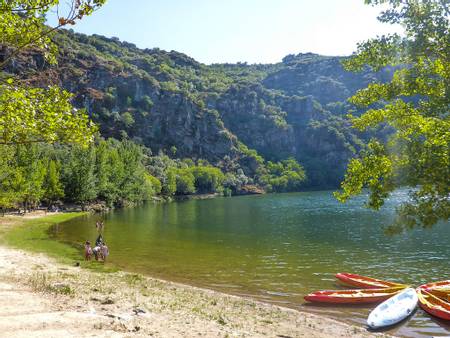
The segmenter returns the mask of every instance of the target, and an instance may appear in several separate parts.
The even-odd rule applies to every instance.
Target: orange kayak
[[[426,284],[424,284],[418,287],[419,288],[428,292],[434,295],[435,296],[447,301],[448,302],[450,302],[450,280],[446,280],[444,281],[434,282]]]
[[[450,321],[450,303],[443,300],[435,296],[424,289],[419,287],[416,290],[418,296],[419,302],[420,307],[425,311],[432,315],[442,319]]]
[[[405,289],[405,285],[400,287],[372,289],[346,290],[333,290],[319,291],[311,293],[304,297],[304,299],[310,302],[333,303],[342,304],[365,303],[374,303],[383,301],[391,297]]]
[[[380,288],[399,287],[403,286],[406,287],[405,285],[398,283],[381,280],[355,274],[347,273],[339,273],[335,275],[337,279],[345,284],[352,286],[357,287],[372,289]]]

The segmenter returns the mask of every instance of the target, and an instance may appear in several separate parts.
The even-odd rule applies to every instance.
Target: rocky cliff
[[[28,53],[15,60],[8,71],[26,76],[30,81],[41,84],[56,83],[74,93],[74,104],[80,108],[85,108],[93,120],[99,124],[103,137],[129,138],[148,147],[155,153],[162,151],[174,157],[183,158],[204,159],[224,169],[232,162],[250,176],[257,170],[258,153],[267,160],[277,161],[293,157],[304,166],[308,177],[307,186],[319,188],[336,186],[342,177],[347,162],[365,142],[367,135],[360,135],[345,121],[345,116],[352,108],[345,100],[356,91],[373,81],[389,76],[388,70],[377,75],[367,71],[360,74],[345,72],[338,57],[326,57],[313,54],[288,55],[281,63],[269,65],[226,64],[204,65],[183,54],[155,49],[139,49],[132,44],[95,35],[89,36],[61,30],[55,37],[59,47],[58,66],[48,66],[38,53]],[[33,70],[39,70],[34,77]]]

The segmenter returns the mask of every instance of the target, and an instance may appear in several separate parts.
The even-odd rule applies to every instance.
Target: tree
[[[298,191],[305,180],[306,179],[306,175],[302,166],[293,158],[289,158],[280,162],[274,163],[270,161],[267,164],[266,172],[260,176],[260,180],[266,187],[269,191],[282,192],[287,192]]]
[[[367,4],[375,5],[387,3],[390,8],[381,13],[379,20],[386,23],[401,24],[405,30],[404,37],[394,34],[370,40],[359,45],[357,53],[343,63],[347,70],[359,71],[368,66],[377,71],[389,66],[395,68],[391,81],[384,83],[373,83],[356,93],[349,101],[357,106],[370,108],[360,116],[351,116],[352,124],[361,131],[387,124],[396,130],[386,144],[374,138],[357,158],[350,160],[341,192],[335,193],[338,199],[344,202],[353,195],[359,194],[365,186],[371,191],[367,206],[378,209],[382,206],[386,197],[399,186],[406,186],[410,188],[410,200],[398,209],[398,218],[390,230],[397,231],[416,226],[430,227],[439,220],[448,220],[450,211],[450,164],[449,160],[450,132],[450,7],[447,1],[439,0],[414,1],[400,0],[365,0]]]
[[[15,159],[16,157],[14,172],[16,180],[15,192],[20,199],[26,211],[36,207],[44,194],[43,184],[46,173],[46,169],[43,161],[41,152],[36,145],[26,147],[21,146],[16,147]]]
[[[60,180],[60,174],[57,162],[51,159],[48,163],[47,172],[43,183],[43,187],[44,191],[43,198],[45,200],[49,203],[52,203],[64,197],[64,190],[62,184]]]
[[[124,205],[124,202],[129,202],[133,203],[142,200],[146,200],[151,194],[151,186],[147,185],[145,166],[142,165],[143,155],[142,147],[128,140],[124,140],[117,145],[117,149],[120,161],[122,161],[122,166],[124,175],[121,181],[119,181],[119,190],[121,198],[120,204]]]
[[[0,145],[0,207],[2,210],[10,208],[16,207],[21,198],[18,195],[16,190],[17,186],[17,181],[19,178],[15,169],[16,167],[16,160],[14,148],[8,146]]]
[[[70,103],[71,94],[55,86],[47,88],[36,88],[27,84],[25,79],[16,77],[4,71],[11,61],[26,49],[35,48],[42,50],[46,61],[50,63],[56,63],[57,48],[51,39],[53,33],[58,29],[67,25],[72,25],[101,6],[107,0],[72,0],[66,7],[66,12],[60,7],[60,0],[0,0],[0,43],[3,54],[0,63],[0,125],[0,144],[12,145],[17,144],[27,144],[41,142],[54,143],[58,141],[83,144],[84,145],[92,141],[96,128],[89,120],[85,112],[75,110]],[[58,24],[54,27],[47,27],[44,16],[55,6],[58,10]],[[64,15],[59,13],[68,13]]]
[[[175,172],[176,180],[176,194],[181,195],[185,195],[195,193],[195,184],[194,186],[195,179],[193,174],[187,169],[175,169],[174,172]]]
[[[129,112],[123,112],[121,116],[121,120],[125,127],[128,128],[132,127],[135,122],[135,121],[131,113]]]
[[[169,169],[166,173],[165,178],[165,180],[162,186],[162,190],[163,194],[170,196],[174,194],[175,194],[177,188],[176,185],[176,175],[174,171]]]
[[[146,184],[150,187],[152,194],[153,195],[160,194],[162,189],[162,187],[161,183],[158,178],[155,177],[147,173],[145,174],[145,178]]]
[[[220,169],[210,166],[203,166],[199,165],[194,167],[189,168],[190,171],[195,179],[195,186],[198,192],[203,193],[212,193],[221,192],[223,189],[223,183],[225,180],[225,176]]]
[[[153,195],[161,192],[161,184],[158,179],[148,174],[143,164],[144,153],[144,149],[140,146],[128,140],[120,141],[110,139],[107,141],[101,140],[95,148],[96,152],[95,179],[98,193],[97,197],[106,202],[109,206],[118,205],[132,204],[147,200]]]
[[[95,172],[95,148],[92,146],[85,149],[75,145],[74,147],[67,149],[64,155],[65,161],[62,168],[66,199],[72,202],[80,203],[83,205],[93,200],[97,197],[97,192]]]

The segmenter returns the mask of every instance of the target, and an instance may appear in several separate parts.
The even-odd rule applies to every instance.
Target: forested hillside
[[[99,137],[94,148],[99,146],[100,139],[112,138],[137,144],[147,173],[158,181],[150,190],[170,194],[186,194],[201,192],[247,193],[259,188],[269,191],[294,191],[303,188],[335,188],[342,178],[349,158],[365,145],[369,135],[358,134],[345,120],[345,114],[354,109],[345,100],[359,89],[376,79],[382,80],[390,78],[390,71],[353,73],[344,71],[338,58],[309,54],[287,55],[281,63],[265,65],[227,64],[204,65],[183,54],[155,49],[139,49],[132,44],[95,35],[89,36],[62,30],[54,38],[59,48],[58,66],[49,66],[39,52],[28,51],[17,57],[6,70],[35,85],[57,84],[74,94],[73,101],[76,107],[86,109],[89,115],[99,126]],[[201,173],[197,170],[207,171],[211,177],[205,187],[199,180]],[[106,199],[98,190],[92,197]],[[112,148],[123,147],[108,142]],[[117,202],[114,197],[110,202]]]

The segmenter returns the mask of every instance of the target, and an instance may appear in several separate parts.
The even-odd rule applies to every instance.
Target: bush
[[[293,159],[290,159],[275,163],[268,161],[266,168],[266,172],[261,174],[260,178],[260,182],[265,186],[267,190],[277,192],[285,192],[298,191],[305,180],[306,176],[302,166]]]
[[[214,167],[208,166],[197,166],[189,168],[195,178],[195,186],[199,193],[211,193],[222,192],[223,188],[223,183],[225,179],[225,176],[220,169]]]
[[[162,187],[161,183],[159,179],[149,174],[145,174],[145,178],[147,183],[151,188],[153,193],[151,194],[153,195],[160,194],[162,189]]]
[[[174,169],[176,180],[176,194],[179,195],[186,195],[195,193],[195,184],[194,186],[195,179],[192,173],[187,169],[176,169],[175,171]]]
[[[123,114],[122,112],[121,119],[122,123],[124,124],[126,128],[130,128],[135,122],[135,121],[131,113],[129,112],[124,112]]]

